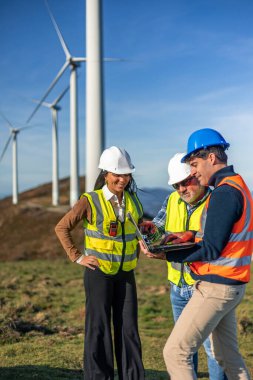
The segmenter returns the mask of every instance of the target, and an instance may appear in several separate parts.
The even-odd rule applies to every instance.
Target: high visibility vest
[[[125,202],[125,218],[124,222],[120,222],[116,216],[113,208],[111,202],[106,200],[101,189],[88,193],[84,193],[81,197],[87,197],[92,211],[92,219],[91,224],[84,218],[84,238],[85,254],[96,256],[100,265],[100,270],[107,274],[114,275],[121,269],[124,271],[129,271],[135,268],[137,264],[138,241],[136,235],[135,227],[126,216],[129,211],[137,223],[143,215],[143,211],[141,203],[135,194],[131,194],[126,191],[124,192]],[[117,230],[115,236],[110,236],[109,232],[111,222],[116,222],[117,226]]]
[[[191,230],[198,231],[200,227],[200,218],[206,202],[206,199],[194,210],[190,216],[188,216],[187,209],[185,202],[181,200],[179,194],[175,191],[170,195],[167,206],[166,213],[165,232],[183,232],[187,230]],[[168,268],[168,280],[172,283],[179,286],[183,278],[185,283],[191,286],[195,281],[190,274],[190,269],[188,264],[169,262],[167,262]]]
[[[250,279],[250,267],[253,249],[253,202],[251,194],[247,186],[240,175],[225,177],[217,186],[228,185],[237,189],[242,193],[244,201],[242,216],[234,225],[231,232],[228,242],[222,251],[220,256],[217,260],[190,263],[191,270],[198,275],[215,275],[247,283]],[[201,230],[196,236],[196,241],[200,241],[202,239],[209,205],[209,201],[208,201],[202,215],[201,222]]]

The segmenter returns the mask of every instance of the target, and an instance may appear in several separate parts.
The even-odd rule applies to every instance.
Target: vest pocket
[[[114,271],[113,266],[113,261],[114,241],[110,240],[97,239],[93,239],[89,241],[89,249],[94,252],[94,254],[98,259],[100,266],[100,270],[106,274],[115,274],[113,273],[117,271]]]
[[[90,248],[95,249],[93,250],[98,250],[100,252],[107,251],[112,252],[114,247],[114,241],[110,240],[94,239],[90,242]]]

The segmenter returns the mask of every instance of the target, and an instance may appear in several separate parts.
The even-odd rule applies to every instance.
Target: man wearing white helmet
[[[191,176],[190,164],[181,163],[181,159],[185,156],[186,153],[176,153],[170,160],[168,166],[169,179],[168,184],[172,186],[175,190],[166,199],[157,215],[152,222],[143,222],[141,225],[142,232],[148,234],[148,238],[154,242],[159,239],[163,235],[169,232],[171,241],[173,232],[177,232],[174,242],[180,235],[181,241],[189,240],[189,236],[193,238],[193,233],[187,230],[198,231],[200,227],[200,218],[207,199],[210,193],[210,189],[205,186],[201,186],[196,178]],[[170,297],[174,320],[176,322],[192,295],[194,281],[190,274],[190,270],[187,264],[183,264],[171,262],[167,262],[168,266],[168,280],[170,283]],[[224,373],[222,369],[214,358],[210,346],[210,340],[208,339],[203,343],[208,357],[208,364],[210,380],[224,380]],[[197,374],[198,362],[198,356],[196,352],[193,357],[195,371]],[[155,255],[155,258],[166,259],[165,254]],[[163,242],[167,241],[165,237]]]
[[[103,151],[100,158],[99,167],[101,171],[95,183],[94,191],[82,194],[81,198],[67,214],[58,223],[55,230],[71,261],[75,262],[85,267],[84,283],[86,296],[85,323],[84,380],[114,380],[114,351],[116,359],[119,379],[144,380],[145,375],[142,361],[141,344],[138,331],[137,310],[137,298],[134,272],[139,254],[139,247],[135,232],[135,227],[127,217],[129,211],[137,224],[142,219],[143,213],[142,206],[136,194],[136,186],[132,174],[135,170],[128,153],[123,149],[113,146]],[[83,221],[85,254],[81,253],[73,243],[70,232],[80,221]],[[114,335],[114,350],[113,347],[113,337]],[[113,323],[113,334],[111,327]]]

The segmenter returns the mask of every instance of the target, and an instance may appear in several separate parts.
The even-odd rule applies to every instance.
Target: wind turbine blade
[[[42,105],[49,108],[53,105],[47,102],[44,102],[44,101],[40,104]],[[40,101],[36,99],[32,99],[33,102],[39,104],[40,102]]]
[[[52,89],[59,79],[64,72],[67,68],[69,64],[70,63],[66,61],[62,67],[53,81],[50,85],[46,92],[42,98],[39,103],[34,110],[27,120],[26,123],[30,123],[29,122],[40,107],[43,102]]]
[[[46,0],[45,1],[45,3],[50,17],[55,29],[61,44],[67,59],[71,58],[71,55],[69,50],[64,39],[53,15],[49,7],[48,1]]]
[[[131,60],[122,58],[103,58],[103,61],[108,62],[131,62]],[[85,57],[72,57],[72,61],[77,62],[86,62],[87,60],[87,58]]]
[[[0,114],[2,117],[7,123],[12,129],[13,127],[13,126],[10,122],[5,116],[2,112],[1,110],[0,113]]]
[[[27,126],[25,126],[18,129],[18,131],[22,131],[23,130],[37,127],[37,125],[30,125],[32,126],[29,125]]]
[[[108,62],[129,62],[130,60],[125,59],[121,58],[104,58],[103,61]]]
[[[68,91],[69,89],[69,85],[59,96],[53,103],[54,106],[57,105],[64,96]]]
[[[88,60],[84,57],[73,57],[72,60],[74,62],[85,62]]]
[[[12,138],[12,134],[11,133],[6,143],[0,158],[0,162],[1,161],[5,153]]]

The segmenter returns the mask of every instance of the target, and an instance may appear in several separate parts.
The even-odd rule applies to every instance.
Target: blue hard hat
[[[224,150],[228,148],[230,145],[223,137],[219,132],[213,129],[208,128],[204,128],[196,131],[191,134],[188,140],[187,151],[187,153],[181,160],[182,163],[186,161],[186,159],[190,157],[191,154],[196,152],[201,149],[204,149],[211,146],[220,146],[224,148]]]

